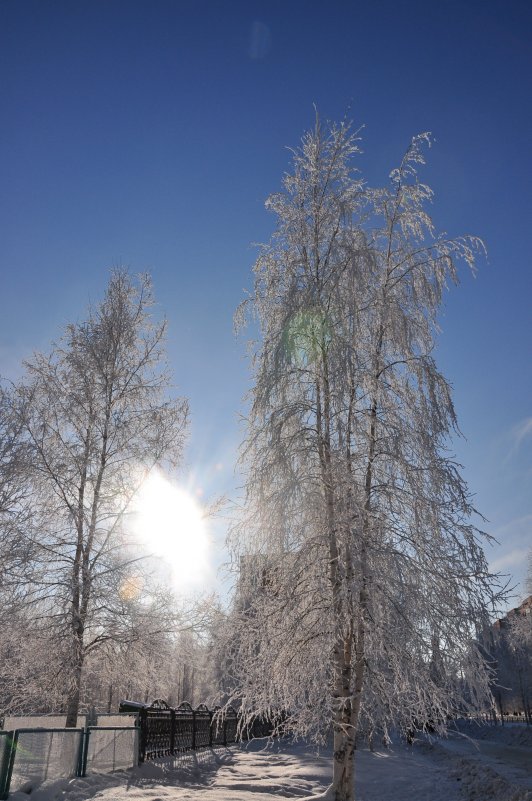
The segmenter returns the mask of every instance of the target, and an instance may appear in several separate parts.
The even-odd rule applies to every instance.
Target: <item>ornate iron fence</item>
[[[175,708],[170,707],[164,700],[158,699],[149,705],[124,700],[120,705],[121,712],[137,712],[140,732],[139,745],[139,762],[177,754],[184,751],[217,745],[222,746],[234,743],[239,739],[249,739],[270,736],[272,732],[272,725],[269,721],[256,719],[250,727],[241,727],[237,713],[231,705],[223,710],[217,707],[210,711],[204,703],[194,709],[186,702]]]
[[[121,709],[128,710],[137,707],[140,732],[139,749],[139,762],[175,754],[185,751],[216,745],[227,745],[237,741],[238,720],[236,711],[231,707],[223,711],[218,708],[210,710],[202,703],[195,711],[188,702],[182,703],[178,708],[171,708],[165,701],[158,699],[149,706],[138,705],[133,702],[122,702]]]
[[[212,714],[205,704],[200,704],[195,711],[194,726],[194,730],[195,736],[194,740],[196,748],[209,747],[212,743],[211,726]]]

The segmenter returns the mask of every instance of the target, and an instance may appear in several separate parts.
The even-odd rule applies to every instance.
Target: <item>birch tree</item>
[[[151,318],[152,292],[148,275],[135,280],[123,269],[113,271],[103,301],[91,309],[85,321],[68,325],[62,338],[53,345],[49,354],[36,354],[26,365],[26,376],[16,388],[14,408],[31,457],[30,479],[35,526],[26,536],[38,553],[36,564],[38,571],[33,584],[34,601],[38,600],[42,626],[61,634],[67,646],[65,673],[67,684],[67,726],[76,726],[86,654],[111,639],[122,638],[121,614],[139,570],[138,554],[129,548],[123,529],[124,515],[145,474],[157,463],[177,464],[181,455],[187,420],[187,401],[169,398],[170,379],[164,363],[165,323],[155,324]]]
[[[264,713],[301,736],[324,739],[332,727],[334,742],[333,777],[329,797],[335,801],[353,801],[355,740],[360,734],[387,736],[392,725],[409,732],[413,725],[441,727],[456,708],[460,688],[467,688],[468,704],[479,703],[489,695],[489,679],[481,654],[472,643],[476,623],[496,601],[481,544],[485,536],[470,522],[474,512],[465,482],[449,451],[450,437],[458,431],[449,384],[438,370],[433,357],[436,316],[445,286],[456,281],[460,261],[472,268],[483,243],[472,237],[453,239],[438,234],[426,209],[433,192],[416,177],[429,135],[415,137],[385,189],[369,190],[353,167],[359,141],[348,124],[323,127],[318,120],[294,153],[293,171],[284,178],[282,191],[269,197],[266,206],[276,215],[277,226],[271,241],[262,248],[254,269],[254,290],[237,313],[237,325],[254,318],[260,335],[251,343],[253,378],[246,438],[240,451],[246,491],[244,509],[229,538],[239,564],[256,565],[241,574],[231,657],[234,702],[240,703],[246,720]]]

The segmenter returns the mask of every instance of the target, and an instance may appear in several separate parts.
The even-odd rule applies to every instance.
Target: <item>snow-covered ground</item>
[[[31,794],[32,801],[86,801],[91,798],[103,801],[247,801],[270,801],[277,798],[322,798],[329,781],[331,769],[331,753],[317,755],[310,747],[279,742],[269,745],[262,741],[254,741],[241,747],[202,751],[146,765],[130,771],[69,781],[34,790]],[[500,734],[471,741],[456,733],[448,741],[420,742],[411,747],[401,743],[371,752],[366,749],[357,750],[357,801],[532,801],[532,750],[530,746],[504,743],[512,736]],[[28,801],[28,794],[17,793],[10,796],[11,801]]]
[[[450,734],[446,740],[441,741],[440,745],[448,751],[489,767],[511,783],[527,788],[532,791],[532,737],[529,745],[519,743],[510,735],[531,734],[532,732],[504,730],[492,731],[492,736],[484,737],[475,737],[475,732],[459,732]]]

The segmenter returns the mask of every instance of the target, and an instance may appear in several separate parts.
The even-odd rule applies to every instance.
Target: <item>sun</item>
[[[132,532],[141,545],[147,549],[149,553],[161,558],[171,573],[172,582],[177,590],[188,590],[205,584],[209,573],[209,544],[206,524],[201,508],[193,497],[186,491],[168,479],[160,469],[152,469],[134,498],[131,525]]]

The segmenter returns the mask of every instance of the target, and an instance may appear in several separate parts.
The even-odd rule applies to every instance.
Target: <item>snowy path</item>
[[[101,801],[242,801],[271,801],[284,798],[302,798],[321,793],[328,784],[331,771],[331,755],[317,756],[307,746],[279,743],[265,751],[262,743],[256,741],[246,748],[236,748],[185,755],[179,759],[158,764],[147,764],[133,771],[109,776],[94,776],[33,791],[31,801],[85,801],[92,798]],[[364,749],[357,752],[357,801],[465,801],[460,781],[446,763],[442,764],[430,753],[398,745],[372,753]],[[27,801],[28,795],[18,793],[11,797],[12,801]]]
[[[448,738],[439,741],[440,745],[448,751],[489,766],[499,774],[509,781],[520,786],[532,789],[532,749],[528,747],[507,744],[490,740],[467,737],[457,733],[451,733]]]

